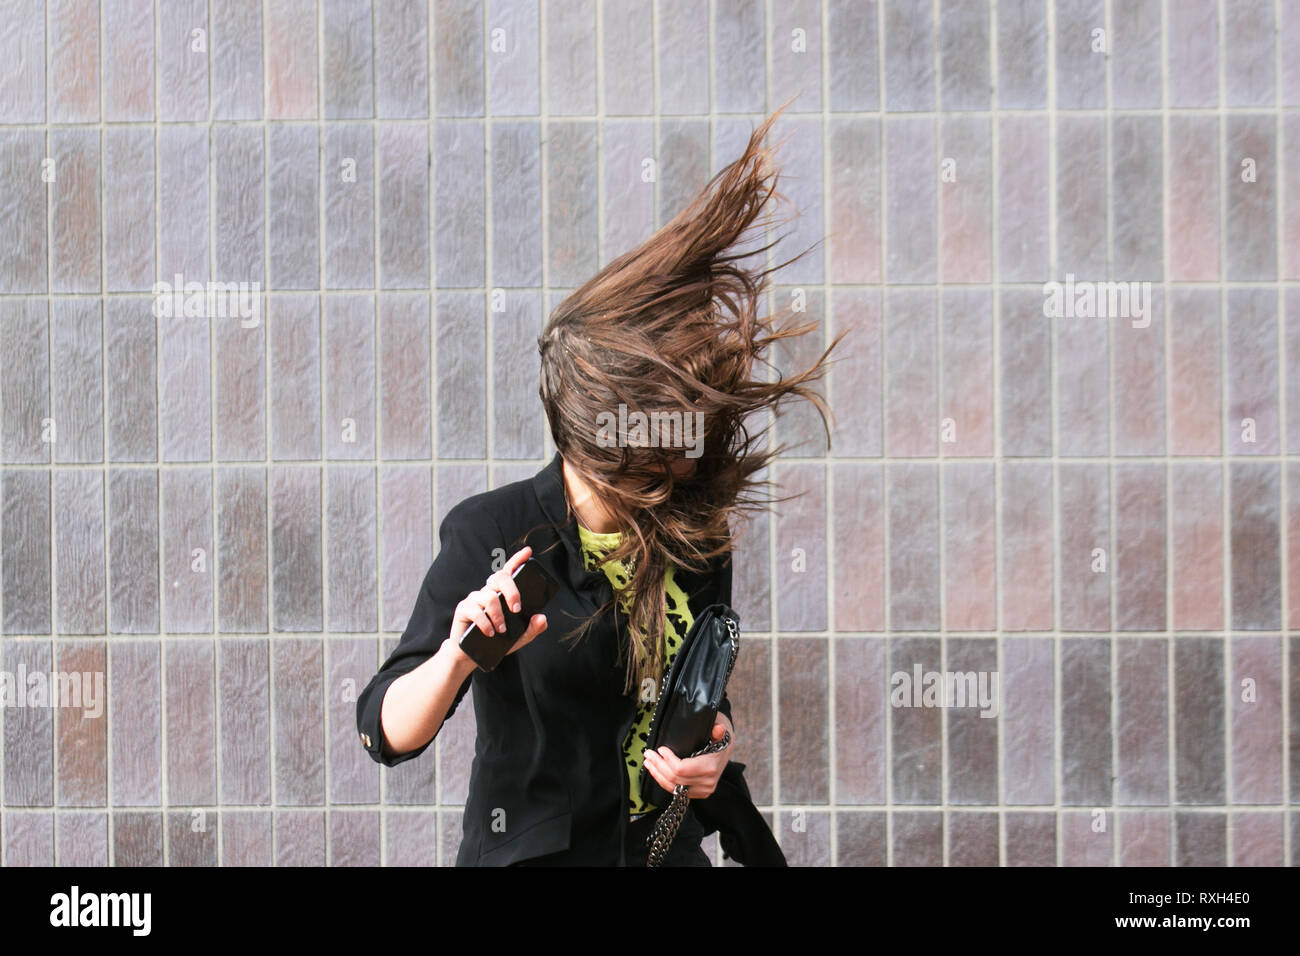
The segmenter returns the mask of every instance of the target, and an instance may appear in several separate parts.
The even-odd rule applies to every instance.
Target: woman
[[[542,400],[557,451],[551,463],[534,477],[468,498],[449,510],[440,528],[441,549],[427,574],[401,643],[358,698],[360,740],[374,759],[390,767],[422,754],[473,684],[477,737],[457,865],[646,865],[646,838],[663,808],[639,787],[642,765],[666,792],[684,783],[692,800],[664,865],[710,865],[699,842],[717,828],[724,849],[743,863],[785,862],[743,784],[743,765],[730,760],[737,732],[725,697],[712,733],[722,750],[696,757],[644,750],[657,687],[694,618],[711,603],[731,603],[732,518],[769,504],[755,492],[766,484],[754,476],[782,449],[762,450],[748,426],[789,397],[808,398],[826,419],[825,403],[807,385],[822,375],[830,348],[804,373],[772,382],[753,368],[777,339],[805,334],[817,324],[779,330],[756,310],[770,269],[748,271],[735,263],[770,247],[725,255],[757,221],[776,185],[762,142],[781,110],[756,128],[742,157],[714,177],[692,204],[640,247],[612,262],[555,310],[539,339]],[[538,560],[560,588],[493,671],[480,671],[456,640],[473,625],[489,636],[504,631],[501,597],[515,610],[521,600],[511,575],[529,557]]]

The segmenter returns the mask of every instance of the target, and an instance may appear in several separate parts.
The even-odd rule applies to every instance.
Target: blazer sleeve
[[[380,717],[383,700],[389,687],[397,678],[413,670],[434,655],[449,637],[455,606],[470,593],[481,587],[492,569],[493,549],[502,540],[498,528],[489,516],[479,513],[478,518],[463,502],[450,509],[440,527],[440,550],[425,576],[407,625],[397,647],[358,697],[356,711],[358,729],[362,744],[373,759],[386,766],[393,766],[420,756],[436,736],[418,749],[395,755],[383,739]],[[460,685],[442,726],[454,714],[472,682],[472,674]]]

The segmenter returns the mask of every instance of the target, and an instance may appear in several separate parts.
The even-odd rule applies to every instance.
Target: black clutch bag
[[[663,681],[650,726],[646,750],[666,747],[679,757],[692,757],[721,750],[730,743],[729,734],[721,741],[712,741],[712,731],[726,686],[735,665],[739,647],[738,614],[726,604],[712,604],[695,618]],[[671,794],[664,790],[643,765],[640,781],[642,798],[664,809],[651,835],[648,865],[657,866],[674,838],[689,803],[688,787],[678,786]]]

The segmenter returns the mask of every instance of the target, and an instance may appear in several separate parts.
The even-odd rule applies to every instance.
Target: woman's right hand
[[[522,600],[513,579],[513,574],[531,555],[531,547],[525,546],[511,557],[502,568],[488,577],[483,588],[471,593],[455,607],[450,638],[459,655],[465,655],[459,647],[459,638],[470,625],[477,625],[484,635],[492,636],[505,632],[505,622],[498,594],[502,595],[512,610],[518,612]],[[541,613],[532,615],[528,628],[509,650],[507,656],[516,652],[547,629],[546,617]]]

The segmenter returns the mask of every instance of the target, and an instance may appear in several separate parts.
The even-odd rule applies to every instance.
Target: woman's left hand
[[[662,788],[671,794],[679,783],[689,786],[689,799],[705,799],[713,793],[730,757],[734,736],[732,724],[725,714],[719,713],[712,731],[712,739],[716,741],[722,740],[725,732],[732,734],[731,744],[718,752],[691,758],[679,758],[666,747],[661,747],[657,751],[647,749],[644,755],[645,767]]]

